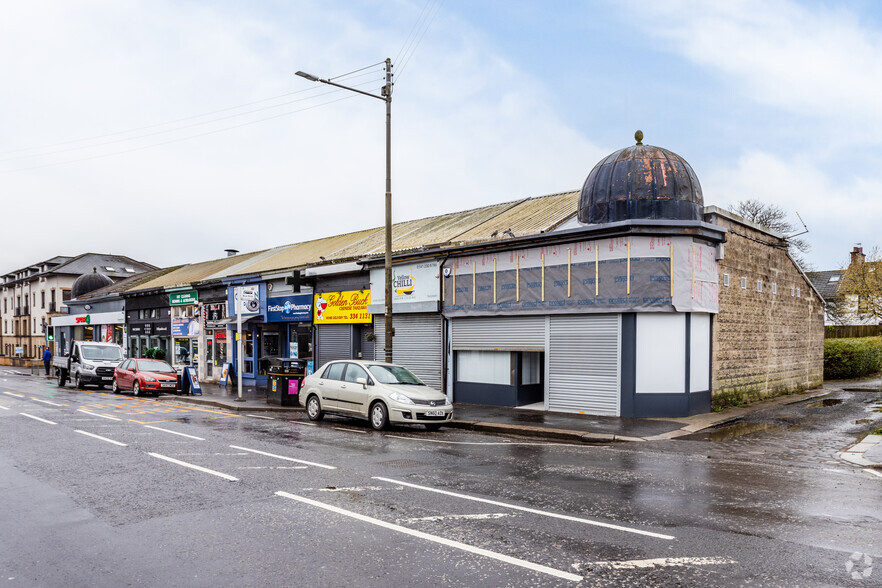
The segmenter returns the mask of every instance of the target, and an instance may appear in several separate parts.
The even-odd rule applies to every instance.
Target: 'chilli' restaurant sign
[[[320,293],[315,295],[314,304],[314,324],[371,323],[372,315],[367,312],[367,307],[370,302],[370,291],[344,291],[342,292]]]

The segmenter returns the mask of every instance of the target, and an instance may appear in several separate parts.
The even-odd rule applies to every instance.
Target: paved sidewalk
[[[624,418],[550,412],[535,410],[479,405],[455,404],[454,420],[444,426],[498,434],[513,435],[563,441],[597,443],[658,441],[677,438],[739,419],[754,411],[774,406],[801,402],[827,394],[828,390],[819,389],[803,394],[780,397],[742,407],[733,407],[722,411],[679,418]],[[203,383],[203,396],[160,396],[162,400],[200,404],[241,412],[304,412],[300,406],[282,406],[267,404],[265,393],[259,389],[243,389],[242,402],[232,389]]]

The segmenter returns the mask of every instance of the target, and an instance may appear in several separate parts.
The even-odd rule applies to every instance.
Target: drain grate
[[[414,460],[406,459],[401,459],[397,460],[392,460],[388,461],[378,462],[374,465],[381,465],[386,466],[392,468],[410,468],[422,466],[427,465],[426,463]]]

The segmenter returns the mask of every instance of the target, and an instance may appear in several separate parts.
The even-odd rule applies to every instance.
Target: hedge
[[[829,380],[858,378],[874,374],[882,370],[882,337],[865,337],[861,338],[827,339],[824,344],[824,378]]]

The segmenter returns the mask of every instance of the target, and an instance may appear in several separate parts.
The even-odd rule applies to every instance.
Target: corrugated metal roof
[[[205,280],[232,275],[226,272],[229,268],[240,264],[244,261],[259,255],[262,251],[243,254],[182,266],[175,270],[140,285],[137,289],[165,288],[182,287]]]
[[[466,243],[491,242],[510,237],[503,232],[508,228],[517,237],[529,236],[547,232],[575,215],[579,192],[573,191],[538,197],[528,198],[394,224],[392,228],[393,239],[392,248],[396,252],[413,250],[422,247],[441,247]],[[197,282],[239,275],[244,275],[353,260],[365,257],[383,255],[385,247],[385,234],[383,226],[360,231],[276,247],[272,249],[183,266],[147,282],[138,285],[137,289],[185,286]]]
[[[579,192],[573,191],[526,199],[516,203],[508,209],[452,239],[452,241],[463,243],[500,240],[513,236],[520,237],[535,235],[549,231],[576,214]],[[514,235],[502,234],[509,228]],[[497,236],[491,238],[495,231]]]

